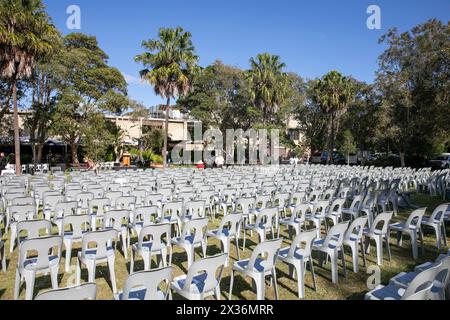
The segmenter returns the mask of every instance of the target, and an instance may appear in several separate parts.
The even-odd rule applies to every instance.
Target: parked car
[[[322,152],[316,152],[312,154],[310,161],[310,163],[314,164],[318,164],[322,163]]]
[[[431,160],[429,161],[429,165],[434,169],[449,169],[450,167],[450,153],[445,153],[435,157]]]

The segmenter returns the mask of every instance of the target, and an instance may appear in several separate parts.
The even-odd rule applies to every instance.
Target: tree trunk
[[[79,164],[78,153],[78,144],[74,143],[71,143],[70,145],[71,149],[72,163],[75,164]]]
[[[19,118],[17,102],[17,84],[15,80],[13,82],[13,97],[14,113],[13,118],[14,116],[14,136],[15,152],[16,174],[20,176],[22,172],[20,158],[20,137]]]
[[[405,152],[400,152],[400,156],[401,166],[403,169],[406,165],[405,160]]]
[[[36,159],[37,162],[35,163],[39,164],[42,163],[43,149],[43,145],[41,144],[37,144]]]
[[[168,140],[169,118],[170,102],[170,98],[168,98],[167,101],[166,109],[165,122],[165,131],[164,138],[163,157],[163,164],[165,170],[167,168],[167,164],[168,144]]]
[[[331,161],[332,146],[333,134],[334,119],[332,114],[331,113],[330,117],[328,129],[328,133],[327,150],[327,157],[326,164],[329,165]]]

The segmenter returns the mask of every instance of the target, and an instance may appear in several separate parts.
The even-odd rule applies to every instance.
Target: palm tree
[[[273,120],[273,116],[278,110],[281,104],[285,101],[288,81],[287,74],[282,71],[287,66],[280,61],[280,57],[275,55],[271,55],[268,53],[264,53],[257,55],[256,59],[252,58],[250,60],[251,69],[247,73],[247,78],[250,83],[250,94],[256,105],[263,113],[263,120],[264,126],[267,122],[267,120]]]
[[[180,27],[174,28],[160,28],[158,38],[142,42],[142,47],[149,51],[135,57],[135,61],[143,64],[145,69],[140,72],[141,78],[154,86],[155,93],[168,100],[166,106],[163,156],[164,160],[164,168],[167,168],[168,133],[169,117],[169,113],[171,100],[187,94],[191,89],[192,77],[197,68],[198,56],[196,56],[194,47],[191,40],[191,34],[185,31]]]
[[[330,163],[334,146],[335,139],[340,117],[345,113],[349,105],[354,99],[355,95],[353,81],[351,78],[345,77],[340,73],[336,71],[331,71],[320,79],[314,83],[312,99],[321,108],[323,113],[328,117],[328,141],[327,139],[328,156],[327,163]]]
[[[41,0],[2,0],[0,4],[0,75],[5,78],[11,83],[14,112],[14,134],[15,152],[16,174],[21,175],[20,150],[19,119],[17,101],[17,83],[31,77],[37,60],[51,52],[52,48],[51,39],[57,32],[53,25],[50,24],[50,19],[44,10],[44,6]]]

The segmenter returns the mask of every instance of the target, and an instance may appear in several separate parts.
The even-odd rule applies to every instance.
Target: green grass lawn
[[[317,291],[313,291],[312,277],[308,271],[306,275],[306,300],[322,300],[363,299],[367,290],[367,280],[370,275],[366,273],[366,269],[362,265],[362,259],[360,259],[360,272],[354,275],[353,271],[350,253],[346,250],[346,259],[348,278],[344,278],[342,268],[339,268],[339,284],[334,286],[331,282],[331,273],[329,264],[322,268],[315,264],[317,283]],[[419,246],[419,261],[413,261],[409,239],[405,237],[401,249],[396,245],[395,236],[391,236],[392,262],[387,261],[387,254],[384,254],[385,261],[381,269],[382,284],[387,284],[390,278],[403,271],[407,272],[413,270],[415,265],[428,261],[432,261],[441,253],[447,253],[448,247],[439,252],[436,247],[434,233],[430,230],[425,230],[425,253],[422,254]],[[16,249],[12,255],[7,254],[8,269],[6,273],[0,272],[0,300],[12,300],[13,296],[18,250]],[[282,300],[297,300],[297,281],[290,278],[288,274],[288,266],[278,261],[277,270],[279,295]],[[96,281],[98,286],[97,299],[113,299],[113,293],[110,285],[107,264],[97,266]],[[233,300],[256,300],[256,293],[252,288],[251,280],[238,275],[235,279],[233,294]],[[129,273],[129,261],[126,262],[120,249],[116,253],[116,262],[115,266],[118,290],[121,290]],[[60,288],[75,284],[75,277],[76,255],[80,246],[73,248],[71,263],[73,267],[73,273],[64,273],[64,258],[61,259],[59,281]],[[186,253],[178,247],[174,247],[173,264],[176,277],[187,272],[187,260]],[[444,201],[438,198],[431,198],[425,194],[413,195],[413,203],[428,208],[427,215]],[[45,291],[51,288],[50,276],[37,276],[34,294]],[[230,267],[224,269],[223,279],[221,283],[222,299],[228,299],[230,276]],[[244,252],[240,251],[241,259],[249,258],[257,242],[257,236],[255,232],[252,239],[247,238],[247,246]],[[220,242],[208,238],[208,255],[220,254]],[[376,255],[374,246],[372,246],[372,252],[367,258],[367,267],[376,265]],[[274,291],[267,280],[266,299],[274,300]],[[412,209],[401,211],[395,221],[406,220]],[[135,264],[135,271],[143,270],[143,262],[138,259]],[[87,270],[82,268],[82,282],[87,282]],[[237,258],[234,244],[231,253],[232,261]],[[20,299],[24,299],[25,293],[25,286],[23,284]],[[290,240],[285,240],[282,247],[290,246]],[[196,259],[201,258],[201,248],[196,253]],[[217,227],[218,222],[209,224],[211,229]],[[288,239],[287,234],[283,228],[282,236]],[[5,243],[8,252],[9,240]],[[239,246],[242,248],[242,238]],[[174,299],[181,298],[174,295]]]

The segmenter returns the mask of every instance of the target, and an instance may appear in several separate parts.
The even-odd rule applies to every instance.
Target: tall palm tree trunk
[[[169,119],[170,99],[169,97],[167,100],[166,110],[165,121],[165,130],[164,139],[163,158],[163,164],[165,170],[167,167],[167,163],[168,145],[168,141]]]
[[[14,138],[15,152],[16,174],[20,176],[22,172],[20,160],[20,141],[19,122],[19,118],[17,102],[17,85],[16,81],[13,81],[13,106],[14,110],[13,113],[14,123],[13,128],[14,126]]]

